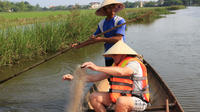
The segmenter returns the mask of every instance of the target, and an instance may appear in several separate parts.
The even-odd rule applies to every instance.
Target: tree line
[[[87,9],[91,6],[89,5],[79,5],[79,4],[64,6],[53,6],[48,8],[46,7],[40,7],[40,5],[38,4],[34,6],[30,4],[30,3],[26,1],[19,2],[13,3],[15,2],[4,1],[0,0],[0,12],[12,12],[29,11],[38,11],[55,10],[67,10],[75,8],[82,9]],[[159,0],[157,1],[153,1],[143,2],[143,6],[146,7],[164,6],[179,5],[191,6],[190,5],[200,6],[200,0]],[[124,3],[126,8],[130,8],[139,7],[141,5],[139,1],[135,2],[131,2],[127,1],[125,2]]]
[[[143,1],[143,6],[146,7],[155,7],[160,6],[158,7],[163,6],[167,6],[178,5],[193,6],[200,6],[200,0],[159,0],[157,1],[149,1],[147,2]],[[140,2],[139,1],[135,2],[131,2],[128,1],[124,2],[126,8],[131,8],[138,7],[140,6]]]
[[[14,12],[29,11],[39,11],[54,10],[66,10],[74,8],[83,9],[88,9],[89,7],[89,5],[78,5],[78,4],[66,6],[53,6],[48,8],[46,7],[40,7],[40,5],[38,4],[34,6],[30,4],[30,3],[26,1],[19,2],[13,3],[15,2],[4,1],[0,0],[0,12]]]
[[[14,12],[27,11],[31,11],[42,10],[42,9],[39,5],[38,3],[36,6],[34,6],[30,4],[28,4],[30,3],[26,1],[22,2],[18,2],[14,3],[15,2],[4,1],[0,0],[0,12]]]
[[[164,0],[163,6],[164,5],[165,6],[178,5],[192,6],[200,6],[200,0]],[[158,1],[160,2],[161,0]]]

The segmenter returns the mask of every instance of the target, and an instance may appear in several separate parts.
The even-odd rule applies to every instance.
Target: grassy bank
[[[22,12],[10,13],[6,12],[0,13],[0,28],[3,29],[1,28],[6,28],[12,26],[24,25],[29,24],[33,24],[37,22],[42,23],[40,22],[44,22],[58,20],[61,18],[67,17],[65,16],[70,13],[68,12],[70,11],[46,11],[44,12]]]
[[[0,12],[0,29],[7,28],[12,26],[16,26],[29,24],[33,24],[37,22],[38,23],[48,22],[55,21],[59,21],[61,19],[66,18],[69,13],[70,15],[70,11],[41,11],[39,12],[11,12],[13,13],[5,12]],[[94,10],[81,10],[82,13],[94,12]]]
[[[9,65],[15,64],[20,62],[20,60],[29,60],[37,57],[46,55],[50,53],[54,53],[70,46],[71,43],[84,41],[96,30],[98,22],[103,18],[99,17],[94,14],[94,10],[86,10],[82,11],[74,10],[69,12],[65,15],[61,15],[58,17],[52,16],[52,18],[42,22],[36,21],[30,25],[22,26],[15,26],[0,30],[0,66]],[[168,7],[159,7],[155,8],[126,9],[117,14],[123,17],[128,21],[132,19],[136,18],[148,12],[152,12],[144,18],[142,18],[136,22],[145,23],[150,22],[160,17],[161,14],[170,14]],[[45,17],[49,19],[49,16]],[[33,19],[32,17],[28,19]]]

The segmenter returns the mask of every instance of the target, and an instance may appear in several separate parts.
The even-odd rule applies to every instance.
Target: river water
[[[176,11],[176,14],[170,15],[166,15],[168,17],[157,20],[153,23],[149,25],[135,25],[128,27],[127,37],[131,38],[129,42],[136,51],[144,55],[144,57],[156,70],[161,76],[168,85],[178,99],[181,104],[186,112],[198,112],[200,109],[200,7],[189,7],[189,8],[181,10]]]
[[[150,24],[145,25],[139,24],[129,26],[126,33],[127,39],[127,43],[139,53],[143,55],[146,60],[151,64],[164,80],[180,102],[186,112],[198,112],[200,109],[200,71],[200,23],[200,7],[188,7],[190,8],[176,11],[176,14],[168,15],[164,18],[159,19]],[[42,112],[46,111],[51,112],[63,112],[69,103],[70,89],[72,82],[62,81],[62,75],[68,73],[72,73],[78,64],[80,64],[86,61],[91,61],[99,65],[104,65],[104,60],[102,56],[103,50],[102,44],[97,44],[78,49],[74,49],[64,54],[29,71],[24,73],[19,76],[0,85],[0,112]],[[86,91],[91,83],[89,83],[85,90]]]

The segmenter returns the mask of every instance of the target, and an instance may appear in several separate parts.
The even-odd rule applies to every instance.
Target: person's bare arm
[[[106,74],[117,76],[128,76],[132,74],[133,74],[133,70],[127,67],[98,67],[97,71],[102,72]]]
[[[89,82],[93,82],[100,81],[104,79],[108,78],[108,75],[107,75],[103,73],[99,73],[99,74],[92,75],[92,74],[86,76],[86,81]]]
[[[122,39],[123,37],[124,36],[120,34],[116,34],[116,36],[113,36],[109,38],[105,38],[105,37],[101,39],[101,41],[109,43],[115,43]]]
[[[117,35],[109,38],[101,37],[96,37],[93,35],[90,37],[91,38],[79,44],[75,44],[71,47],[79,48],[92,44],[100,42],[115,43],[120,40],[122,39],[123,35],[119,34],[115,34]]]
[[[100,74],[94,74],[96,75],[89,74],[85,76],[85,81],[90,82],[94,82],[102,80],[108,78],[108,75],[107,75],[103,73],[98,73]],[[70,81],[74,79],[74,77],[70,74],[65,74],[67,75],[63,75],[63,80],[69,80]]]
[[[133,74],[133,70],[128,67],[111,67],[113,66],[109,67],[104,67],[98,66],[91,62],[84,62],[86,63],[82,64],[82,66],[92,70],[101,72],[105,74],[117,76],[127,76]]]

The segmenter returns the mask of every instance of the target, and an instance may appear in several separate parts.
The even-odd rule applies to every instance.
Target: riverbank
[[[90,35],[96,30],[97,24],[102,18],[95,15],[94,10],[84,11],[73,10],[69,12],[68,16],[64,16],[57,20],[49,22],[48,21],[44,23],[37,22],[31,25],[24,26],[22,27],[18,26],[12,27],[5,29],[1,29],[0,34],[0,57],[1,61],[0,62],[0,66],[4,66],[17,64],[25,61],[34,59],[36,57],[40,57],[42,58],[48,54],[52,54],[67,48],[73,43],[77,42],[81,42],[87,40]],[[160,7],[152,8],[126,9],[120,12],[118,15],[124,18],[128,21],[138,17],[148,12],[152,12],[143,18],[139,19],[136,23],[149,23],[160,17],[164,14],[171,14],[170,9],[179,9],[184,7],[182,6],[173,6],[171,7]]]

